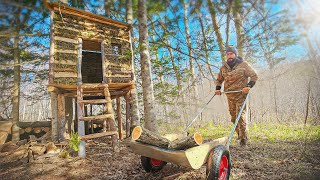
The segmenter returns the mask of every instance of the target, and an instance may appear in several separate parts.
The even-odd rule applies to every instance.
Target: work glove
[[[242,90],[243,95],[244,94],[248,94],[250,90],[250,87],[244,87]]]
[[[221,95],[221,90],[216,90],[215,93],[215,95]]]

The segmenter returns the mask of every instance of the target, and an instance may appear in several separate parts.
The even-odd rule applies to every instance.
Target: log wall
[[[131,53],[129,37],[129,32],[117,27],[97,22],[80,17],[54,11],[53,18],[54,60],[52,65],[51,63],[53,74],[53,84],[62,84],[75,85],[77,81],[77,69],[76,67],[78,54],[77,50],[78,46],[78,38],[82,38],[86,43],[83,47],[84,50],[98,51],[99,49],[103,57],[101,58],[104,62],[103,76],[107,83],[126,83],[132,81],[131,58]],[[100,74],[93,74],[88,74],[88,77],[100,76]],[[101,52],[101,42],[103,43],[104,51]],[[83,80],[87,80],[85,76]],[[100,43],[100,46],[96,45]]]

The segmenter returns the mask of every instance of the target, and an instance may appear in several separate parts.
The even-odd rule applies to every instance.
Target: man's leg
[[[229,96],[228,95],[228,100],[229,112],[231,116],[231,120],[234,125],[237,115],[236,102],[234,98]],[[238,139],[240,139],[240,136],[239,131],[240,127],[239,124],[238,124],[235,130],[238,136]]]
[[[248,137],[247,139],[246,122],[245,114],[246,108],[245,106],[242,112],[238,123],[239,127],[239,131],[240,143],[241,145],[245,145],[247,141]],[[239,97],[239,98],[236,104],[236,108],[237,116],[240,111],[242,106],[245,99],[245,97]]]

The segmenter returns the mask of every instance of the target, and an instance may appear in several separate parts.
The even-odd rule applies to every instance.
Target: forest
[[[320,1],[314,0],[166,0],[151,1],[139,0],[0,0],[0,179],[193,179],[319,179],[320,175],[320,21],[319,12]],[[227,77],[222,85],[221,96],[217,95],[217,84],[221,79],[222,67],[228,66],[228,47],[236,48],[236,55],[255,72],[258,78],[243,101],[237,107],[236,116],[231,114],[232,90],[244,94],[242,89],[228,89]],[[210,145],[210,149],[202,154],[206,159],[196,169],[188,156],[189,163],[187,168],[182,157],[192,150],[203,148]],[[174,140],[165,139],[168,134],[183,135],[184,140],[197,142],[172,150],[162,148],[179,147]],[[247,135],[243,147],[240,124],[244,121]],[[214,157],[221,150],[222,156],[217,163]],[[95,93],[92,99],[84,97],[91,93]],[[216,144],[212,147],[213,140],[219,140],[220,145]],[[223,161],[226,174],[222,172]],[[163,142],[167,143],[164,147],[159,145]],[[202,137],[199,144],[197,135]],[[239,125],[234,127],[234,119]],[[222,157],[227,157],[226,163]]]

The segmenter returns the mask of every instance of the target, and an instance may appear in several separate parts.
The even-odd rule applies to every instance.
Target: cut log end
[[[194,139],[196,144],[201,145],[203,143],[203,139],[200,133],[196,132],[194,135]]]
[[[141,137],[142,132],[142,128],[140,126],[136,126],[132,131],[132,140],[135,140],[139,139],[140,135]]]

